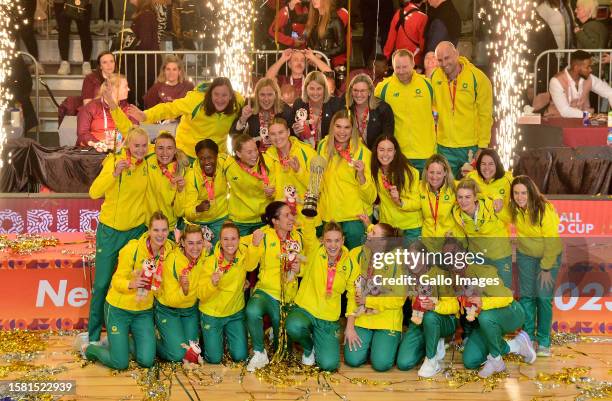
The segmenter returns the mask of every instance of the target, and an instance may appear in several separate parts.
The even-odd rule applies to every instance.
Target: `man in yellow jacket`
[[[375,95],[390,105],[394,113],[395,123],[394,135],[398,140],[402,152],[421,173],[425,164],[425,160],[435,153],[436,143],[435,125],[432,110],[434,94],[430,80],[424,76],[414,72],[414,55],[408,50],[402,49],[395,52],[392,59],[395,73],[381,82],[376,86]]]
[[[434,106],[438,113],[437,136],[438,152],[446,157],[452,168],[455,177],[459,177],[460,169],[463,164],[468,161],[468,154],[471,149],[475,158],[479,149],[488,148],[493,120],[492,86],[490,81],[484,73],[459,54],[451,42],[441,42],[436,49],[436,55],[439,65],[432,74],[431,78],[434,94]]]

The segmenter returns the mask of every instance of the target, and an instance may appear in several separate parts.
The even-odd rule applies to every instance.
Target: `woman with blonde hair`
[[[269,138],[269,130],[272,120],[276,117],[289,118],[292,110],[282,102],[280,88],[274,79],[268,78],[262,78],[257,83],[254,90],[254,97],[248,100],[246,105],[242,108],[241,115],[234,121],[230,133],[245,132],[258,141],[260,152],[264,152],[271,144]]]
[[[365,228],[358,216],[362,215],[371,216],[373,204],[376,198],[377,193],[370,169],[371,161],[371,153],[361,140],[357,130],[352,124],[348,111],[342,110],[334,114],[331,123],[330,135],[326,136],[318,146],[318,154],[327,160],[327,166],[323,175],[319,199],[319,212],[324,223],[334,221],[340,224],[344,233],[346,246],[350,250],[361,244]]]
[[[141,128],[133,128],[128,132],[123,150],[120,155],[112,154],[108,155],[102,164],[102,170],[89,189],[89,194],[92,199],[104,198],[100,213],[99,222],[96,233],[97,251],[95,257],[96,268],[89,314],[89,321],[88,325],[89,335],[85,342],[99,342],[103,321],[104,301],[117,263],[119,251],[131,240],[139,238],[146,230],[145,221],[146,214],[143,206],[148,183],[148,167],[144,159],[148,151],[149,138],[147,132]]]
[[[358,74],[350,82],[347,90],[349,109],[351,110],[353,118],[353,123],[357,128],[362,139],[371,151],[377,138],[382,135],[393,136],[395,127],[393,111],[387,103],[380,99],[374,96],[374,85],[372,80],[367,74]]]
[[[331,95],[325,75],[319,71],[311,71],[306,77],[303,84],[302,97],[294,102],[291,116],[288,121],[292,124],[292,131],[303,141],[309,143],[315,148],[320,141],[327,135],[330,127],[331,120],[333,115],[342,108],[341,100]]]
[[[115,140],[117,130],[125,134],[131,128],[132,123],[126,116],[129,106],[127,101],[129,90],[128,83],[125,77],[120,74],[110,74],[104,83],[100,87],[97,97],[88,103],[79,110],[77,121],[77,139],[76,146],[93,146],[100,150],[106,150],[114,147],[113,141]],[[104,146],[99,145],[104,142]],[[133,122],[137,122],[134,118]]]
[[[194,84],[190,81],[185,79],[184,67],[181,59],[174,55],[168,55],[165,59],[156,81],[149,89],[143,98],[145,107],[150,108],[160,103],[172,102],[173,100],[182,98],[190,91],[194,89]]]
[[[308,48],[319,51],[323,53],[332,60],[332,68],[337,67],[346,63],[346,27],[344,21],[340,18],[341,12],[336,5],[336,0],[312,0],[310,4],[304,35],[307,39]]]
[[[574,28],[574,32],[577,45],[576,48],[581,49],[601,49],[605,48],[608,40],[609,32],[603,21],[596,20],[597,10],[600,3],[596,0],[577,0],[575,12],[576,18],[579,25]]]

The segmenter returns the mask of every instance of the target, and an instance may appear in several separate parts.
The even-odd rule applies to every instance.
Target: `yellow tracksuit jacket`
[[[177,147],[191,157],[196,159],[195,146],[202,139],[211,138],[219,147],[219,153],[225,153],[228,134],[234,119],[238,116],[244,101],[243,97],[235,91],[237,105],[231,114],[220,113],[216,112],[209,116],[205,114],[203,103],[205,94],[203,89],[198,88],[187,93],[185,97],[166,103],[161,103],[145,111],[146,123],[154,123],[161,120],[172,119],[181,117],[176,133],[176,139]]]
[[[436,143],[435,125],[432,112],[434,100],[434,93],[430,80],[421,74],[414,72],[410,83],[404,84],[394,75],[385,79],[376,86],[374,95],[390,105],[394,113],[395,123],[394,135],[398,140],[402,152],[408,159],[426,159],[435,153]]]
[[[381,296],[366,296],[365,307],[377,310],[377,314],[363,314],[355,318],[355,326],[370,329],[392,330],[402,332],[403,313],[402,309],[405,301],[405,297]],[[350,251],[352,258],[364,276],[368,274],[366,269],[370,262],[363,246],[359,246]],[[355,304],[354,291],[347,294],[347,305]],[[376,270],[374,274],[378,274]],[[347,316],[349,316],[348,309]]]
[[[389,224],[403,230],[417,228],[423,226],[423,219],[420,207],[414,211],[414,202],[419,199],[419,171],[412,167],[409,167],[413,176],[412,183],[410,186],[407,174],[405,174],[405,184],[400,195],[403,205],[399,206],[395,203],[389,194],[389,191],[384,187],[382,177],[382,172],[379,170],[377,189],[380,201],[380,222]]]
[[[464,57],[459,57],[459,62],[463,67],[457,78],[454,106],[451,98],[452,82],[450,88],[447,76],[440,66],[434,70],[431,78],[434,94],[434,106],[439,114],[437,137],[438,144],[452,148],[467,147],[476,145],[480,148],[487,148],[490,142],[491,129],[493,122],[493,107],[491,82],[484,73],[473,65]]]
[[[206,315],[217,317],[225,317],[230,316],[240,311],[245,308],[244,291],[244,285],[246,278],[247,272],[253,271],[257,267],[258,261],[256,253],[249,252],[247,243],[251,243],[252,235],[241,238],[234,262],[230,269],[220,279],[217,286],[212,285],[211,277],[219,268],[218,264],[221,251],[219,242],[214,250],[214,253],[206,258],[202,269],[198,279],[198,288],[199,310]]]
[[[200,272],[203,267],[205,256],[204,257],[205,249],[197,262],[188,275],[189,285],[189,289],[187,295],[184,294],[180,285],[180,279],[182,272],[189,264],[189,259],[185,256],[180,248],[176,247],[165,259],[163,267],[161,288],[155,295],[158,302],[165,306],[173,308],[188,308],[194,306],[197,300],[197,285]]]
[[[364,161],[365,167],[365,182],[362,186],[358,181],[356,170],[335,151],[332,158],[328,160],[327,148],[328,136],[319,143],[318,154],[327,160],[327,165],[324,172],[321,187],[320,199],[318,205],[322,220],[327,222],[333,220],[337,222],[341,222],[358,220],[358,214],[372,215],[372,207],[377,195],[376,188],[373,181],[370,168],[371,153],[364,144],[360,141],[356,149],[351,149],[351,159]]]
[[[502,280],[498,275],[496,266],[472,264],[474,265],[469,265],[465,273],[465,276],[471,278],[498,279],[498,285],[490,284],[486,285],[483,287],[477,287],[481,294],[482,310],[487,310],[507,307],[514,301],[512,290],[506,288]]]
[[[125,152],[119,155],[110,154],[104,159],[102,170],[89,189],[89,196],[93,199],[104,198],[99,217],[100,222],[118,231],[126,231],[145,223],[146,210],[143,206],[148,183],[148,167],[145,161],[136,167],[136,159],[132,157],[131,168],[123,170],[120,176],[114,177],[115,164],[120,160],[126,158]]]
[[[474,170],[470,172],[465,176],[476,181],[483,195],[494,200],[501,199],[504,201],[504,207],[507,207],[511,199],[510,189],[513,178],[512,172],[506,171],[502,178],[486,183],[476,170]]]
[[[172,231],[176,226],[178,218],[183,216],[186,202],[186,188],[179,192],[176,185],[171,183],[169,179],[163,175],[156,156],[154,153],[145,158],[148,165],[148,185],[146,195],[147,214],[146,221],[147,223],[151,215],[158,210],[162,211],[169,221],[169,230]],[[168,168],[172,172],[177,168],[175,160]],[[185,176],[185,169],[179,173]]]
[[[263,181],[251,175],[242,169],[237,160],[232,157],[228,157],[222,171],[229,186],[229,199],[228,206],[230,219],[238,223],[256,223],[261,222],[261,216],[264,212],[266,206],[273,200],[264,194],[264,185]],[[275,171],[275,165],[265,154],[261,156],[265,161],[267,174],[269,179],[269,186],[275,187],[276,172]],[[255,171],[259,174],[260,172],[257,166],[249,170]]]
[[[347,248],[343,246],[341,256],[337,264],[331,293],[328,297],[326,290],[328,269],[328,257],[324,246],[320,245],[309,254],[306,268],[295,299],[295,303],[318,319],[329,321],[337,321],[340,315],[341,307],[341,296],[346,290],[348,299],[353,299],[353,302],[347,302],[347,315],[353,314],[355,306],[354,297],[355,287],[354,283],[360,273],[359,265],[352,259]]]
[[[152,309],[154,296],[153,291],[149,291],[143,299],[139,299],[137,295],[137,289],[128,289],[129,284],[136,274],[139,274],[144,260],[149,258],[149,254],[146,243],[148,237],[148,233],[144,233],[138,240],[131,240],[127,245],[123,247],[119,253],[118,266],[112,278],[111,283],[106,299],[107,302],[114,307],[130,311],[140,311]],[[164,259],[173,251],[174,244],[168,240],[164,246]]]
[[[559,217],[554,207],[551,203],[547,202],[544,214],[539,224],[533,225],[529,213],[525,211],[519,210],[515,223],[519,243],[518,250],[522,253],[532,257],[541,258],[541,269],[548,270],[553,267],[559,254],[562,252],[563,246],[558,234]]]
[[[467,238],[468,249],[473,252],[482,252],[487,257],[494,260],[503,258],[512,255],[512,249],[506,223],[502,220],[503,213],[497,214],[494,210],[493,199],[480,197],[477,199],[478,205],[476,215],[476,220],[462,211],[458,205],[453,206],[452,215],[456,224],[454,232],[457,238]]]
[[[204,174],[201,168],[198,160],[195,160],[186,175],[186,202],[184,214],[187,220],[196,223],[208,223],[222,218],[228,215],[228,188],[226,178],[223,169],[228,156],[221,153],[218,157],[216,169],[214,177],[214,198],[210,203],[210,210],[200,213],[196,212],[196,207],[203,201],[209,199],[204,180]]]

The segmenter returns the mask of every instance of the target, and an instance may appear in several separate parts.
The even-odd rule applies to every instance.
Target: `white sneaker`
[[[313,366],[315,363],[315,354],[314,347],[309,356],[308,355],[307,357],[305,352],[302,354],[301,363],[307,366]]]
[[[537,356],[542,357],[551,357],[552,355],[552,353],[550,347],[547,347],[538,345],[537,350]]]
[[[89,75],[92,71],[91,66],[89,62],[84,62],[82,65],[82,75]]]
[[[486,361],[481,369],[478,373],[478,376],[482,378],[486,378],[492,375],[492,374],[505,371],[506,367],[504,362],[500,355],[496,358],[494,358],[489,354]]]
[[[76,335],[74,340],[73,345],[74,350],[80,353],[83,358],[85,358],[85,351],[89,345],[89,343],[90,345],[88,332],[83,332]]]
[[[425,378],[430,378],[436,375],[442,370],[439,362],[436,357],[430,359],[426,357],[425,358],[418,372],[418,376]]]
[[[268,355],[267,357],[267,352],[264,350],[263,352],[255,351],[253,356],[251,358],[247,366],[247,371],[252,372],[253,372],[258,369],[260,369],[267,365],[269,362]]]
[[[440,338],[438,342],[435,358],[437,360],[440,362],[444,360],[445,356],[445,342],[444,338]]]
[[[70,65],[68,61],[62,61],[59,67],[57,74],[60,75],[70,75],[70,71],[71,69]]]
[[[536,352],[534,349],[533,344],[529,336],[525,331],[521,330],[518,334],[514,339],[519,345],[520,349],[518,353],[519,355],[523,356],[525,362],[529,364],[533,364],[537,357]]]

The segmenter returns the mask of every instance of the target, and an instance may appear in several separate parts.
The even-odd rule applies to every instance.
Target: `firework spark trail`
[[[21,17],[13,18],[15,15],[19,16],[22,12],[21,8],[13,0],[0,0],[0,116],[4,116],[9,104],[13,97],[9,91],[6,83],[11,74],[11,66],[12,60],[16,57],[15,40],[13,33],[19,27],[14,23],[21,21]],[[2,124],[0,124],[0,155],[1,155],[7,139],[6,132]],[[0,159],[0,169],[4,164],[4,160]],[[27,20],[23,23],[33,23]]]
[[[252,62],[250,54],[253,50],[253,31],[254,9],[252,0],[216,0],[217,20],[218,31],[216,35],[217,43],[215,50],[217,57],[215,68],[217,76],[224,76],[230,79],[233,89],[245,95],[250,93]]]
[[[525,57],[530,51],[527,41],[529,33],[535,29],[539,29],[535,19],[535,3],[531,1],[495,0],[490,3],[490,13],[486,14],[485,9],[480,11],[481,19],[486,15],[486,20],[495,24],[488,29],[492,40],[487,45],[488,54],[494,59],[493,85],[496,101],[494,115],[498,123],[497,134],[497,150],[506,169],[512,167],[513,161],[513,152],[519,138],[519,131],[517,124],[523,105],[523,94],[529,85],[530,79],[528,68],[528,63]]]

